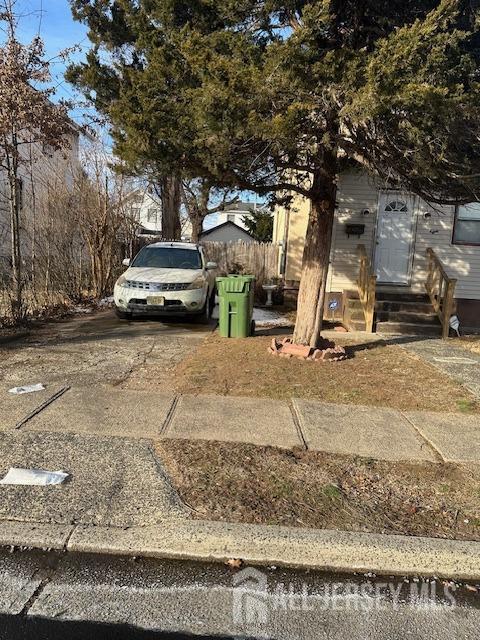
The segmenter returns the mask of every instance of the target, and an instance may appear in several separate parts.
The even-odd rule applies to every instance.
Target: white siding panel
[[[328,287],[330,291],[338,291],[355,288],[358,275],[358,259],[356,248],[359,243],[364,244],[373,262],[375,250],[375,237],[378,208],[378,185],[367,175],[357,171],[340,176],[337,199],[338,205],[334,231],[330,273]],[[415,291],[423,292],[427,274],[426,248],[430,247],[435,251],[450,276],[457,279],[456,298],[480,299],[480,247],[456,245],[452,244],[454,213],[454,206],[431,206],[417,197],[415,216],[415,235],[412,259],[411,288]],[[365,233],[360,239],[352,236],[348,238],[343,228],[347,222],[365,224]],[[371,214],[367,216],[361,214],[366,208]]]
[[[331,291],[339,291],[355,288],[358,275],[359,263],[357,249],[358,244],[365,244],[368,255],[373,256],[376,214],[378,205],[378,188],[372,180],[365,174],[357,171],[353,171],[341,175],[339,179],[337,198],[337,212],[335,221],[328,288]],[[345,223],[360,224],[365,224],[365,233],[361,237],[355,236],[348,237],[345,231]],[[369,215],[362,215],[365,210],[370,211]]]
[[[379,185],[365,173],[358,171],[352,171],[340,175],[337,196],[337,205],[332,242],[331,261],[327,284],[327,291],[338,291],[355,288],[358,275],[359,262],[357,251],[358,244],[364,244],[373,263],[375,248],[375,240],[379,193]],[[436,252],[450,276],[457,279],[456,298],[480,299],[480,247],[453,245],[452,240],[454,217],[454,206],[433,207],[416,197],[415,212],[415,235],[412,253],[411,287],[414,291],[423,292],[426,279],[426,250],[429,246]],[[288,244],[287,279],[300,280],[301,262],[308,211],[308,203],[299,201],[296,208],[292,210],[289,227],[290,231]],[[347,237],[345,230],[345,223],[365,224],[365,234],[360,237],[354,236]],[[368,210],[370,215],[363,215],[363,210]]]
[[[455,298],[480,299],[480,247],[457,245],[452,245],[452,239],[454,219],[454,206],[434,207],[419,199],[417,211],[417,228],[412,279],[412,288],[423,292],[426,278],[426,248],[431,247],[442,262],[448,274],[457,280]],[[425,218],[426,213],[431,213],[430,217]]]

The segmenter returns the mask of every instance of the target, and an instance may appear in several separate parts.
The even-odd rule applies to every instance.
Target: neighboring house
[[[235,223],[230,221],[226,221],[203,232],[200,236],[200,242],[234,242],[239,241],[250,242],[254,242],[254,238],[243,228],[239,226]]]
[[[67,136],[68,146],[60,150],[56,150],[45,144],[34,143],[23,146],[23,152],[27,154],[28,162],[20,164],[19,171],[20,203],[20,219],[21,241],[24,247],[32,245],[41,225],[46,223],[42,216],[42,205],[50,195],[72,187],[74,175],[80,166],[79,153],[79,141],[82,131],[72,122],[71,129]],[[8,271],[11,257],[10,218],[9,189],[5,172],[0,170],[0,277],[3,270]]]
[[[137,233],[140,235],[147,235],[162,236],[162,208],[160,199],[149,186],[148,188],[139,188],[129,193],[127,197],[130,207],[130,215],[137,221],[138,225]],[[181,240],[189,240],[191,236],[191,225],[187,216],[181,216]]]
[[[226,222],[231,222],[247,231],[247,227],[244,222],[243,218],[246,216],[251,216],[256,210],[265,210],[265,205],[248,202],[236,202],[227,206],[224,211],[222,211],[216,214],[216,227]]]
[[[356,297],[360,266],[359,245],[365,246],[367,264],[377,279],[375,304],[377,327],[391,333],[428,333],[431,329],[437,332],[442,309],[434,309],[431,299],[425,297],[427,282],[433,286],[440,283],[446,287],[449,279],[457,279],[452,285],[455,302],[451,307],[444,305],[445,314],[457,313],[462,327],[480,327],[480,203],[464,206],[431,206],[415,195],[384,187],[364,172],[353,170],[339,176],[336,214],[332,240],[331,261],[327,282],[328,299],[336,299],[339,307],[350,308],[349,317],[363,321],[360,301],[350,302]],[[297,196],[289,209],[278,207],[275,213],[273,240],[282,246],[279,271],[288,285],[295,287],[300,281],[303,249],[310,203]],[[436,270],[429,269],[428,248],[434,251],[429,262]],[[439,295],[440,302],[444,301],[445,287]]]
[[[160,199],[151,193],[149,189],[139,189],[130,192],[127,197],[130,207],[130,213],[132,217],[138,224],[138,233],[141,235],[161,235],[162,227],[162,212]]]

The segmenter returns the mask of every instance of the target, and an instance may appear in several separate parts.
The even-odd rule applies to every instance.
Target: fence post
[[[456,284],[456,279],[451,279],[446,282],[445,292],[443,304],[442,334],[442,338],[445,339],[449,337],[450,319],[453,311],[454,299],[454,292]]]

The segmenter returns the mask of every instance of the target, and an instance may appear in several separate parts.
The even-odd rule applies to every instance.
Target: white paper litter
[[[44,384],[38,383],[34,384],[16,387],[9,389],[9,393],[11,393],[15,395],[19,395],[27,393],[35,392],[45,390]]]
[[[69,474],[62,471],[55,471],[53,472],[39,469],[10,468],[5,477],[0,482],[1,485],[34,485],[38,486],[55,485],[63,483]]]

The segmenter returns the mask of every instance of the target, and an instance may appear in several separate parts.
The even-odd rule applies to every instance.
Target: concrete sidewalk
[[[389,343],[395,343],[429,363],[455,381],[461,384],[480,400],[480,355],[476,354],[456,345],[450,340],[445,340],[429,338],[420,338],[402,337],[388,340]]]
[[[104,388],[69,391],[18,429],[12,429],[13,421],[32,408],[32,396],[13,398],[19,401],[17,410],[4,412],[0,443],[1,476],[11,466],[68,470],[70,481],[58,487],[1,486],[0,494],[0,545],[62,549],[68,551],[224,561],[229,558],[241,558],[254,564],[277,564],[343,571],[373,570],[388,575],[418,574],[480,579],[480,544],[378,535],[193,521],[189,507],[181,502],[152,446],[152,439],[189,438],[246,442],[284,447],[300,447],[391,460],[480,462],[480,438],[478,434],[478,416],[406,412],[351,405],[336,405],[297,399],[291,402],[217,396],[157,396],[149,392]],[[37,394],[39,402],[54,389]]]
[[[466,415],[458,413],[404,412],[388,408],[333,404],[301,399],[282,401],[260,398],[206,395],[198,396],[165,394],[115,388],[105,386],[72,388],[24,424],[20,431],[86,435],[135,439],[176,438],[241,442],[285,448],[301,447],[313,450],[398,461],[429,461],[480,462],[480,433],[477,415]],[[7,433],[38,404],[57,389],[53,387],[37,394],[6,398],[6,410],[0,415],[0,430]]]

